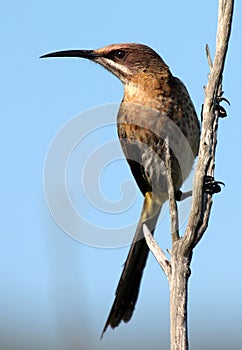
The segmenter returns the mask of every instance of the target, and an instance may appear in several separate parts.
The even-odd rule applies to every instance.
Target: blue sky
[[[203,87],[207,80],[208,68],[205,55],[205,43],[214,54],[217,13],[217,2],[172,1],[168,2],[151,0],[147,3],[124,1],[117,3],[107,1],[98,3],[73,1],[44,1],[37,3],[29,1],[3,3],[1,11],[1,87],[2,125],[1,129],[2,171],[2,225],[1,246],[0,349],[123,349],[169,349],[169,297],[168,284],[154,258],[149,257],[137,305],[132,320],[113,331],[109,329],[100,343],[99,337],[112,303],[116,287],[129,247],[111,249],[99,248],[82,244],[65,233],[55,222],[46,203],[43,182],[45,160],[52,141],[65,124],[81,113],[85,122],[89,115],[83,112],[99,106],[120,102],[123,92],[121,82],[102,68],[85,60],[70,59],[40,60],[38,56],[52,51],[77,48],[89,49],[122,42],[141,42],[153,47],[164,59],[173,73],[187,85],[199,115],[203,97]],[[232,106],[226,107],[229,117],[220,121],[215,178],[225,182],[226,187],[215,197],[208,230],[194,252],[189,289],[189,335],[192,349],[212,348],[238,349],[242,341],[241,330],[242,317],[241,228],[241,177],[242,165],[240,151],[242,147],[240,131],[242,127],[240,101],[241,97],[242,59],[241,41],[242,23],[240,16],[242,10],[240,1],[235,6],[234,25],[224,75],[225,96],[230,100]],[[100,189],[109,204],[113,201],[116,210],[121,197],[120,184],[125,182],[134,199],[125,215],[103,210],[92,205],[86,191],[97,182],[91,171],[85,175],[85,189],[80,174],[85,158],[111,141],[116,148],[115,114],[112,123],[91,133],[72,151],[67,170],[67,185],[70,197],[80,215],[98,227],[116,230],[120,227],[130,225],[138,219],[142,197],[132,184],[132,177],[125,162],[119,158],[104,169],[100,182]],[[169,246],[169,221],[166,212],[155,235],[164,249]],[[56,173],[56,182],[60,181]]]

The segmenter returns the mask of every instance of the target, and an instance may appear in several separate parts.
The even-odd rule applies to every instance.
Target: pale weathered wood
[[[170,216],[172,243],[176,242],[179,238],[179,227],[178,214],[176,201],[175,196],[175,192],[172,178],[171,161],[170,151],[169,144],[169,140],[167,136],[164,143],[166,151],[166,166],[167,172],[168,192],[169,200]]]
[[[192,205],[188,224],[184,238],[184,249],[191,252],[195,244],[199,241],[195,234],[200,230],[200,237],[202,234],[201,225],[206,229],[208,222],[212,201],[210,195],[204,195],[203,190],[204,181],[206,175],[213,175],[214,169],[216,144],[217,130],[217,115],[215,112],[215,105],[219,87],[221,81],[228,45],[231,30],[234,0],[219,0],[217,37],[216,42],[216,49],[214,61],[205,90],[205,97],[203,109],[203,117],[201,138],[197,166],[195,174],[193,188]],[[207,210],[208,212],[205,219],[204,214]]]
[[[161,267],[163,270],[169,281],[170,278],[171,272],[171,266],[170,262],[163,251],[155,240],[153,236],[145,224],[143,226],[143,231],[146,242],[150,250],[153,254]]]

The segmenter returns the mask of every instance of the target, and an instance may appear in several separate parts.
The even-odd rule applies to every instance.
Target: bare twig
[[[164,142],[165,147],[166,151],[166,166],[167,174],[168,190],[169,200],[170,218],[170,222],[172,239],[172,243],[176,242],[179,238],[179,231],[178,214],[174,188],[172,177],[171,163],[170,150],[169,145],[169,141],[168,137],[167,137]]]
[[[213,67],[212,58],[211,57],[210,50],[208,44],[206,44],[206,52],[208,63],[210,70],[211,71]]]
[[[155,240],[151,233],[145,224],[143,226],[143,231],[146,242],[149,248],[155,257],[159,264],[163,270],[169,281],[170,278],[171,272],[171,267],[170,262],[163,251],[159,246]]]

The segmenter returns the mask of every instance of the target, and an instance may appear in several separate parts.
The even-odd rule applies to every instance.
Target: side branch
[[[170,278],[171,272],[171,266],[170,262],[167,258],[165,254],[159,246],[150,232],[146,225],[144,223],[143,227],[143,231],[146,242],[151,252],[152,252],[156,259],[159,264],[163,270],[169,281]]]
[[[169,145],[169,141],[168,136],[164,141],[166,153],[166,165],[167,175],[168,189],[169,203],[171,228],[172,244],[178,240],[179,238],[179,231],[178,214],[174,188],[172,176],[171,163],[170,150]]]

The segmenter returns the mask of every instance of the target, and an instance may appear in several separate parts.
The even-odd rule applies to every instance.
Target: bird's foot
[[[223,118],[227,117],[227,113],[224,107],[219,104],[223,101],[225,101],[230,107],[230,103],[228,99],[222,96],[223,95],[223,91],[221,94],[221,95],[216,98],[215,105],[215,109],[218,114],[218,117]]]
[[[216,98],[215,103],[215,110],[218,114],[218,117],[223,118],[227,117],[227,113],[225,108],[219,104],[223,101],[225,101],[230,107],[230,103],[228,99],[222,96],[223,95],[223,91],[221,94],[221,95]],[[203,121],[203,109],[204,105],[202,103],[201,112],[201,121]]]
[[[213,176],[207,176],[205,177],[204,188],[204,192],[208,194],[212,195],[221,191],[221,185],[225,186],[225,184],[223,182],[219,181],[215,181]]]

